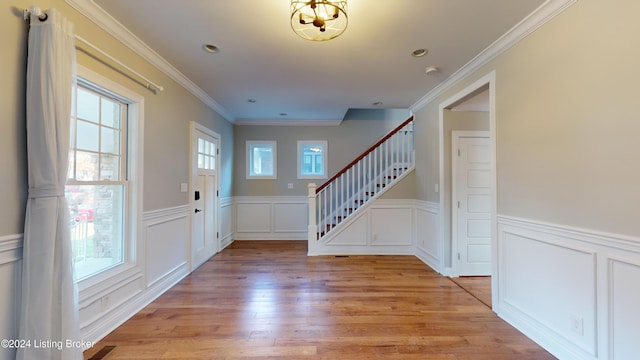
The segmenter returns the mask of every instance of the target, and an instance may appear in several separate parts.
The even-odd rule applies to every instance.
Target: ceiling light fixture
[[[305,1],[299,0],[291,0],[291,26],[295,33],[305,39],[316,41],[325,41],[333,39],[342,34],[345,30],[348,24],[347,9],[347,0],[309,0]]]
[[[216,53],[220,51],[218,47],[214,45],[210,44],[205,44],[204,43],[203,48],[206,52],[212,53]]]
[[[428,50],[426,49],[420,48],[422,49],[417,49],[413,51],[412,51],[411,55],[414,57],[421,57],[427,54],[428,52]]]
[[[426,74],[429,75],[439,72],[439,68],[435,66],[430,66],[426,68],[425,71]]]

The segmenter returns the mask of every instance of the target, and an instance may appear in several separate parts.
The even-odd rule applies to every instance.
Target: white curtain
[[[77,289],[74,284],[71,245],[68,225],[69,211],[65,198],[64,189],[67,176],[70,128],[71,94],[76,69],[73,24],[53,9],[46,12],[49,17],[44,22],[32,15],[30,22],[27,73],[27,107],[26,114],[29,192],[26,210],[24,235],[22,301],[20,315],[19,338],[31,342],[30,346],[17,350],[17,360],[61,359],[68,360],[82,359],[82,349],[69,341],[78,341]]]

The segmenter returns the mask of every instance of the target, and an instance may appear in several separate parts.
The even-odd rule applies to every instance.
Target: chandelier
[[[291,25],[294,32],[303,38],[314,41],[325,41],[335,38],[344,32],[348,24],[347,9],[347,0],[309,0],[305,1],[297,0],[291,0]]]

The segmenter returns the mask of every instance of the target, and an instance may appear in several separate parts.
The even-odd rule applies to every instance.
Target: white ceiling
[[[543,0],[348,0],[349,26],[343,35],[326,42],[312,42],[298,37],[290,27],[289,0],[93,0],[101,7],[201,88],[238,122],[266,120],[290,121],[307,120],[341,120],[348,109],[395,108],[407,109],[541,5]],[[206,42],[220,47],[218,54],[209,54],[201,49]],[[411,52],[419,48],[428,48],[428,54],[420,58],[411,57]],[[440,72],[426,76],[427,66],[437,66]],[[374,107],[373,102],[383,102]]]

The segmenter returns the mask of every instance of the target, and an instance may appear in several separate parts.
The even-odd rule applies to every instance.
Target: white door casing
[[[192,121],[191,126],[191,157],[190,188],[189,192],[191,215],[191,269],[193,270],[205,262],[220,250],[219,237],[219,218],[218,183],[220,136],[214,132]]]
[[[455,267],[459,276],[468,276],[491,275],[492,260],[491,245],[491,233],[492,205],[491,156],[489,133],[481,131],[454,131],[452,137],[452,235]]]

